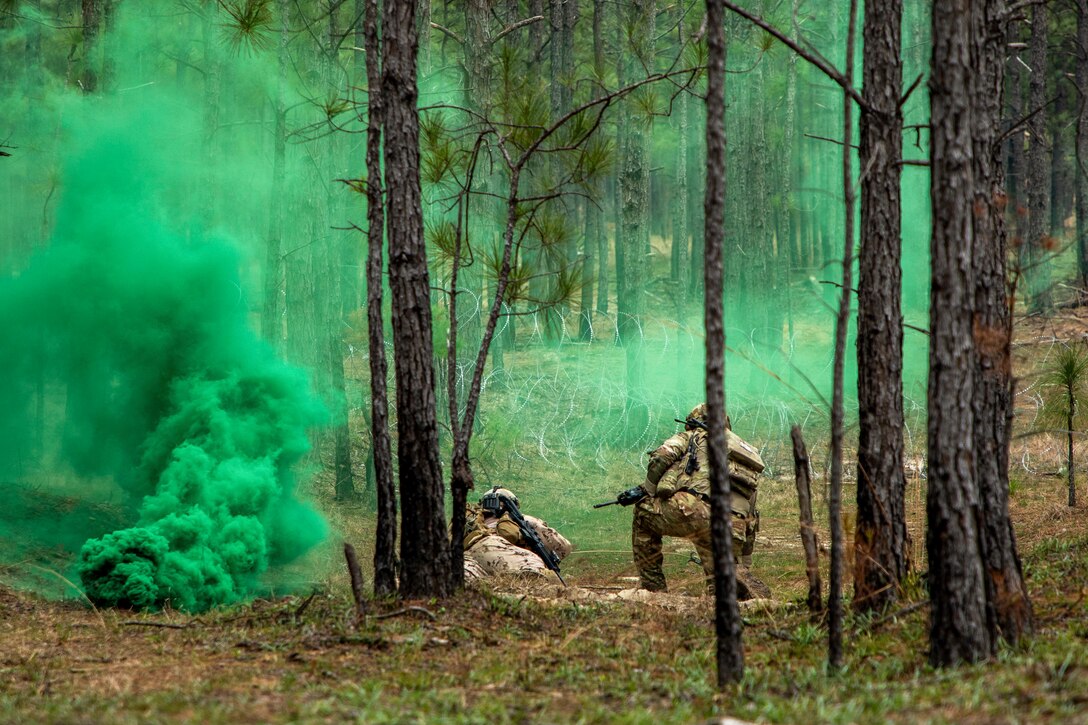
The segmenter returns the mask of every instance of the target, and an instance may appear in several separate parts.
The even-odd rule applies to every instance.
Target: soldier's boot
[[[640,581],[640,588],[650,591],[657,592],[667,592],[667,586],[665,577],[663,571],[659,566],[655,568],[649,568],[639,571]]]
[[[738,601],[744,601],[752,599],[768,599],[772,597],[770,588],[763,582],[752,574],[749,568],[739,563],[736,568],[737,594]]]

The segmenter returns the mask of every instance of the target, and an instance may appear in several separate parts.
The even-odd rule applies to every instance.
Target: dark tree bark
[[[676,99],[678,127],[678,147],[676,153],[676,176],[675,199],[672,212],[673,226],[672,246],[673,250],[673,277],[676,300],[676,308],[681,311],[687,309],[689,294],[687,280],[690,268],[690,234],[688,224],[688,205],[689,205],[687,156],[690,136],[689,111],[689,95],[685,92]],[[682,23],[679,27],[683,29]]]
[[[530,44],[532,53],[531,62],[539,61],[541,54],[545,36],[545,26],[539,22],[530,26],[529,34]],[[529,0],[529,10],[530,16],[544,16],[544,0]]]
[[[903,334],[901,304],[900,164],[903,122],[900,101],[902,90],[901,34],[902,0],[887,0],[866,5],[863,30],[863,94],[870,108],[861,111],[859,167],[867,172],[861,181],[861,239],[859,261],[857,347],[859,426],[857,513],[854,547],[854,607],[861,611],[881,610],[897,600],[900,583],[910,567],[904,505],[902,359]]]
[[[101,76],[98,83],[100,90],[105,93],[113,92],[116,88],[116,60],[117,46],[116,23],[116,11],[120,0],[103,0],[101,25],[103,38],[101,43],[103,51]]]
[[[269,227],[266,248],[265,276],[263,288],[264,294],[261,323],[263,337],[282,353],[284,331],[283,327],[285,280],[283,244],[285,209],[284,189],[286,172],[286,90],[289,65],[290,18],[290,0],[277,0],[280,24],[277,52],[277,84],[274,107],[273,167],[269,214]]]
[[[621,179],[622,171],[621,164],[627,153],[628,131],[631,122],[630,114],[620,113],[616,122],[616,156],[618,160],[612,180],[613,239],[617,310],[616,315],[616,329],[617,339],[622,345],[622,334],[619,328],[621,299],[626,301],[625,287],[625,246],[622,242],[623,212],[622,184]],[[618,86],[623,86],[627,80],[625,56],[627,45],[624,29],[626,22],[624,8],[620,3],[614,3],[615,48],[615,69]]]
[[[83,46],[82,53],[83,67],[80,79],[80,84],[84,94],[94,94],[98,88],[98,61],[99,49],[98,44],[102,18],[102,6],[103,0],[81,0],[81,11]]]
[[[1029,101],[1028,113],[1033,114],[1028,122],[1030,131],[1026,162],[1027,174],[1025,185],[1028,212],[1027,235],[1025,240],[1026,258],[1021,257],[1028,283],[1029,306],[1032,312],[1048,312],[1052,307],[1050,268],[1053,240],[1050,236],[1049,215],[1050,187],[1050,163],[1046,140],[1047,130],[1046,85],[1048,65],[1048,22],[1049,14],[1047,2],[1034,5],[1031,23]]]
[[[1023,264],[1028,257],[1024,241],[1027,236],[1026,181],[1025,144],[1026,129],[1022,126],[1012,132],[1007,142],[1006,172],[1006,183],[1009,199],[1005,217],[1011,234],[1013,252],[1018,256],[1015,268],[1017,288],[1016,292],[1022,297],[1026,297],[1026,285],[1023,280]],[[1025,87],[1025,64],[1017,50],[1012,49],[1006,62],[1006,119],[1023,119],[1026,104]],[[1021,42],[1022,28],[1020,22],[1008,22],[1006,28],[1006,42],[1010,45]]]
[[[628,431],[634,431],[633,435],[641,435],[649,415],[645,400],[645,362],[641,323],[644,290],[648,266],[650,187],[649,189],[651,125],[649,119],[636,117],[626,122],[626,137],[621,157],[620,185],[621,225],[616,249],[623,248],[623,271],[623,284],[617,300],[617,309],[619,336],[625,351]],[[631,31],[628,66],[624,73],[628,82],[642,72],[636,58],[647,64],[651,73],[656,23],[656,0],[639,0],[630,5],[627,21]]]
[[[356,552],[353,546],[346,541],[343,547],[350,580],[352,594],[355,605],[355,624],[363,623],[367,613],[367,606],[364,594],[364,581]]]
[[[457,325],[459,340],[453,351],[456,364],[466,369],[470,366],[480,342],[480,303],[484,282],[478,265],[464,263],[481,251],[490,248],[492,229],[488,222],[498,204],[492,196],[495,190],[491,174],[482,171],[474,177],[473,188],[464,201],[468,208],[464,215],[468,222],[465,226],[461,255],[458,261],[461,265],[455,293],[460,295],[461,308],[450,322],[450,326]],[[487,117],[494,106],[493,90],[494,66],[491,0],[470,0],[463,4],[466,39],[463,45],[465,75],[463,105]],[[503,353],[499,344],[495,357],[496,366],[502,368]]]
[[[581,261],[581,284],[579,314],[579,329],[578,338],[583,341],[591,341],[593,336],[592,323],[592,315],[594,307],[594,268],[598,246],[598,231],[600,215],[594,199],[587,199],[584,205],[584,220]]]
[[[831,468],[829,502],[831,553],[829,580],[829,667],[841,668],[843,660],[842,625],[843,527],[841,513],[844,413],[844,385],[843,380],[847,331],[850,315],[854,245],[854,218],[855,194],[852,175],[852,115],[854,102],[849,93],[843,93],[842,165],[842,183],[844,194],[844,241],[842,281],[835,330],[835,348],[833,366],[833,388],[831,412]],[[852,87],[857,0],[850,0],[844,79],[846,88]]]
[[[672,209],[673,231],[672,245],[673,251],[673,289],[676,296],[675,301],[676,308],[682,316],[687,309],[691,297],[689,293],[688,277],[690,273],[690,234],[688,209],[690,204],[688,182],[689,171],[687,163],[692,134],[690,128],[690,94],[682,91],[676,101],[678,144],[676,152],[676,169],[675,202]],[[687,32],[685,20],[686,5],[680,4],[677,8],[677,45],[682,49],[687,41]],[[677,355],[685,354],[681,347],[677,345]]]
[[[384,151],[390,265],[389,272],[392,301],[398,428],[398,454],[401,500],[402,533],[400,542],[401,562],[400,594],[406,598],[449,595],[449,544],[445,524],[442,477],[438,449],[429,276],[424,246],[419,169],[419,130],[417,110],[416,58],[418,43],[415,0],[386,0],[383,8],[382,97],[385,140]]]
[[[709,428],[712,433],[708,438],[712,516],[711,529],[715,577],[715,611],[717,681],[719,688],[743,678],[744,658],[741,621],[737,601],[735,562],[732,547],[730,489],[728,470],[728,444],[725,436],[724,361],[725,332],[722,312],[725,180],[725,60],[724,7],[720,0],[707,0],[707,102],[707,165],[705,205],[706,258],[704,267],[706,350],[706,396]]]
[[[1074,116],[1073,87],[1065,81],[1067,74],[1061,55],[1050,73],[1055,79],[1051,87],[1055,95],[1050,99],[1049,130],[1050,167],[1049,218],[1048,225],[1050,237],[1060,239],[1064,236],[1065,222],[1074,212],[1074,150],[1073,129],[1070,121]],[[1068,77],[1073,78],[1076,74],[1068,73]]]
[[[982,514],[981,545],[987,580],[988,616],[991,640],[1001,636],[1013,645],[1032,630],[1032,615],[1008,509],[1008,483],[1009,447],[1013,409],[1013,391],[1011,346],[1012,328],[1006,269],[1007,250],[1004,211],[1006,197],[999,140],[1004,78],[1006,0],[987,0],[973,5],[972,55],[978,61],[972,77],[976,89],[970,95],[975,102],[972,115],[974,194],[973,204],[974,340],[976,351],[974,414],[975,471]]]
[[[1066,403],[1067,407],[1067,440],[1068,494],[1067,503],[1070,508],[1075,507],[1076,501],[1074,446],[1074,419],[1076,412],[1076,396],[1072,380],[1069,380],[1066,391],[1067,399]]]
[[[573,95],[570,85],[574,59],[574,23],[577,13],[577,0],[550,0],[551,38],[549,45],[551,60],[550,71],[551,108],[553,121],[562,117],[572,107]],[[574,263],[577,255],[576,234],[572,234],[558,255],[543,255],[549,275],[549,300],[555,300],[560,270]],[[562,316],[570,307],[564,299],[557,304],[549,305],[544,312],[548,322],[544,327],[545,338],[552,344],[560,343],[564,335]],[[568,212],[573,221],[577,217],[577,202],[570,203],[563,200],[561,204],[569,203]],[[582,315],[579,325],[581,335],[588,335],[588,322]],[[551,161],[559,177],[558,157],[553,157]],[[587,299],[584,290],[582,300]]]
[[[338,501],[352,501],[356,494],[351,458],[351,438],[344,366],[345,346],[342,332],[345,328],[343,317],[344,309],[342,275],[344,264],[341,235],[331,231],[345,226],[343,196],[347,187],[334,181],[348,177],[343,146],[344,135],[337,132],[335,119],[329,118],[329,134],[319,141],[319,159],[324,185],[329,191],[320,203],[323,226],[317,241],[320,263],[317,268],[323,352],[321,377],[324,397],[331,409],[330,434],[325,436],[327,445],[331,437],[335,496]],[[331,98],[345,92],[346,82],[336,59],[344,34],[340,26],[339,3],[329,5],[326,14],[327,24],[320,65],[324,84]]]
[[[1078,91],[1078,102],[1076,118],[1076,130],[1075,209],[1079,275],[1081,288],[1088,291],[1088,0],[1077,0],[1077,47],[1078,57],[1076,65],[1075,80]]]
[[[583,267],[582,281],[580,326],[579,337],[586,342],[593,338],[592,319],[594,309],[601,314],[607,311],[607,280],[608,248],[600,205],[603,201],[605,185],[598,180],[594,185],[595,198],[587,201],[585,205],[586,222],[582,261]],[[603,36],[604,0],[593,0],[592,28],[593,46],[593,67],[595,75],[602,76],[605,71],[604,44]],[[597,286],[595,296],[594,282]]]
[[[933,5],[930,92],[931,143],[930,158],[932,208],[941,212],[932,214],[928,426],[927,550],[929,562],[930,622],[930,661],[935,667],[982,660],[993,654],[993,644],[986,621],[986,592],[978,538],[979,503],[974,479],[975,447],[973,408],[975,369],[973,334],[973,247],[972,206],[974,201],[971,110],[974,71],[970,51],[972,25],[970,0],[939,0]]]
[[[597,289],[596,296],[596,313],[603,315],[608,314],[609,272],[609,248],[608,237],[605,230],[605,215],[603,209],[594,208],[591,212],[596,215],[596,265],[597,269],[596,276]],[[594,44],[594,68],[597,75],[603,77],[606,72],[605,64],[606,60],[603,31],[605,19],[605,0],[593,0],[593,17],[592,24]],[[601,193],[601,202],[607,208],[606,196],[615,201],[615,195],[612,191],[613,185],[611,178],[607,178],[599,186]]]
[[[795,483],[798,494],[800,533],[806,561],[806,574],[810,585],[806,601],[810,612],[815,614],[823,610],[822,591],[819,567],[817,538],[811,504],[810,461],[802,435],[800,425],[791,427],[791,435],[795,468]]]
[[[381,140],[383,124],[378,0],[360,0],[357,5],[364,5],[365,23],[366,72],[368,89],[368,114],[366,160],[368,180],[367,187],[368,250],[366,272],[371,411],[372,454],[377,504],[377,518],[374,560],[374,586],[376,596],[387,596],[396,592],[396,571],[397,505],[393,477],[391,447],[389,432],[387,390],[387,372],[382,311],[384,213],[381,162]]]

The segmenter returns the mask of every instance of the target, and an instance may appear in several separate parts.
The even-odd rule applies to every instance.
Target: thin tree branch
[[[489,41],[489,45],[493,45],[507,35],[525,26],[544,20],[544,16],[534,16],[532,17],[523,19],[508,26],[499,32]]]
[[[762,18],[739,6],[730,0],[723,0],[724,6],[728,9],[753,23],[774,37],[822,72],[829,78],[834,81],[864,110],[871,111],[872,109],[859,92],[845,76],[828,62],[816,54],[806,50],[794,39],[786,35],[772,24]]]
[[[434,29],[438,30],[452,39],[460,45],[464,46],[464,41],[461,37],[451,30],[435,22],[431,22],[430,26]]]
[[[919,74],[897,103],[897,109],[901,109],[906,103],[919,85],[922,79],[923,75]]]

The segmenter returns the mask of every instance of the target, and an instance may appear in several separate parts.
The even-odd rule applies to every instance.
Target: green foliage
[[[428,242],[433,246],[436,254],[429,258],[434,263],[440,266],[444,266],[451,263],[456,254],[457,230],[455,223],[447,219],[441,219],[428,222],[425,227],[425,235]]]
[[[267,50],[271,44],[271,35],[273,28],[273,14],[270,0],[242,0],[244,1],[222,4],[231,19],[225,26],[231,47],[237,52],[246,52],[250,53]]]
[[[1070,416],[1073,420],[1075,432],[1083,429],[1088,412],[1084,409],[1088,399],[1088,353],[1083,346],[1062,344],[1058,349],[1057,354],[1044,370],[1039,380],[1043,403],[1035,424],[1036,429],[1042,431],[1057,431],[1066,435]]]
[[[420,113],[420,136],[421,154],[420,169],[421,181],[425,184],[448,187],[454,180],[458,172],[464,172],[460,167],[464,151],[454,144],[450,137],[450,131],[446,124],[446,114],[439,111]]]

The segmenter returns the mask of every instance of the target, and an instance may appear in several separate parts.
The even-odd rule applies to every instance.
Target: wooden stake
[[[795,468],[795,474],[800,514],[800,535],[806,558],[806,571],[809,582],[809,590],[807,600],[808,607],[813,614],[821,612],[823,608],[818,556],[817,541],[812,511],[810,477],[810,464],[806,446],[799,426],[794,425],[791,430]]]
[[[353,597],[355,603],[356,623],[362,622],[367,614],[367,607],[364,595],[364,586],[363,577],[354,548],[350,543],[344,542],[344,552],[350,577]]]

